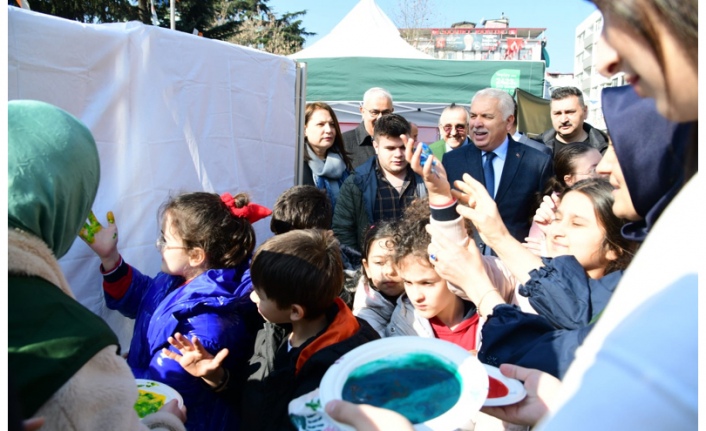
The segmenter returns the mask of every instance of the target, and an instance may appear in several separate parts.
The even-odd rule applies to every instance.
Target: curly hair
[[[426,260],[429,256],[427,250],[428,246],[431,242],[431,237],[426,230],[426,225],[430,223],[431,211],[429,204],[428,197],[416,199],[406,207],[403,216],[399,221],[393,238],[394,250],[394,261],[397,264],[408,255],[412,255]],[[472,228],[472,224],[466,219],[463,220],[468,234],[472,237],[473,233]]]

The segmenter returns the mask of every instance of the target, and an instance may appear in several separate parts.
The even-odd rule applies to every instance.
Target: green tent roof
[[[397,59],[362,57],[341,57],[334,58],[300,59],[299,62],[307,63],[306,94],[307,101],[361,101],[364,92],[371,87],[382,87],[390,91],[395,102],[440,103],[457,103],[468,104],[475,92],[488,87],[505,89],[512,96],[517,87],[540,98],[543,94],[545,63],[540,61],[472,61],[410,59]]]

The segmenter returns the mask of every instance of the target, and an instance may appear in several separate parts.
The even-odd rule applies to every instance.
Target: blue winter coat
[[[502,304],[495,307],[482,328],[482,341],[478,356],[481,362],[496,366],[505,363],[540,369],[561,379],[575,357],[575,352],[593,327],[594,322],[605,307],[622,276],[623,271],[615,271],[599,279],[590,279],[574,256],[560,256],[555,258],[542,258],[545,266],[530,273],[531,278],[520,290],[520,294],[527,297],[538,315],[522,312],[516,306]]]
[[[230,388],[241,387],[247,372],[247,363],[253,352],[255,336],[262,324],[256,305],[248,298],[252,288],[248,262],[243,263],[237,269],[210,269],[184,285],[184,279],[161,272],[154,278],[148,277],[123,262],[117,270],[104,277],[104,286],[112,284],[129,283],[129,287],[123,297],[116,300],[106,293],[105,298],[108,307],[136,320],[128,358],[128,362],[136,378],[152,379],[166,383],[180,393],[188,410],[187,430],[237,430],[240,426],[240,417],[233,394],[237,392],[216,393],[200,379],[189,375],[179,363],[162,355],[162,347],[170,347],[166,339],[178,331],[190,338],[195,335],[200,339],[206,349],[213,354],[224,348],[229,348],[229,354],[223,364],[231,371]]]

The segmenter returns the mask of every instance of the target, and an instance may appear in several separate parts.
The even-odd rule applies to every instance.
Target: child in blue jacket
[[[103,287],[107,306],[135,320],[135,327],[127,359],[135,377],[160,381],[172,387],[181,394],[188,411],[186,426],[188,430],[237,430],[240,426],[240,417],[229,398],[233,394],[220,391],[229,381],[236,386],[245,379],[248,360],[252,354],[255,335],[263,323],[249,297],[252,290],[249,268],[249,260],[256,241],[251,223],[271,214],[269,210],[249,202],[249,196],[195,192],[176,196],[165,203],[160,212],[163,227],[155,245],[162,255],[161,272],[154,278],[144,275],[123,260],[117,249],[117,229],[112,213],[108,213],[108,226],[103,228],[92,213],[80,235],[101,259],[101,271],[104,277]],[[164,347],[169,347],[168,338],[178,332],[198,337],[206,350],[215,353],[226,347],[230,353],[225,364],[238,375],[226,375],[215,390],[205,381],[186,373],[179,363],[170,359],[161,352]]]

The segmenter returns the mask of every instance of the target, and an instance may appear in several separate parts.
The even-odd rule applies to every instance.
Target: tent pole
[[[306,101],[306,91],[307,63],[297,62],[295,86],[295,111],[296,133],[295,162],[294,171],[295,185],[299,185],[303,184],[303,168],[304,158],[303,153],[305,146],[304,137],[305,139],[304,128]]]

